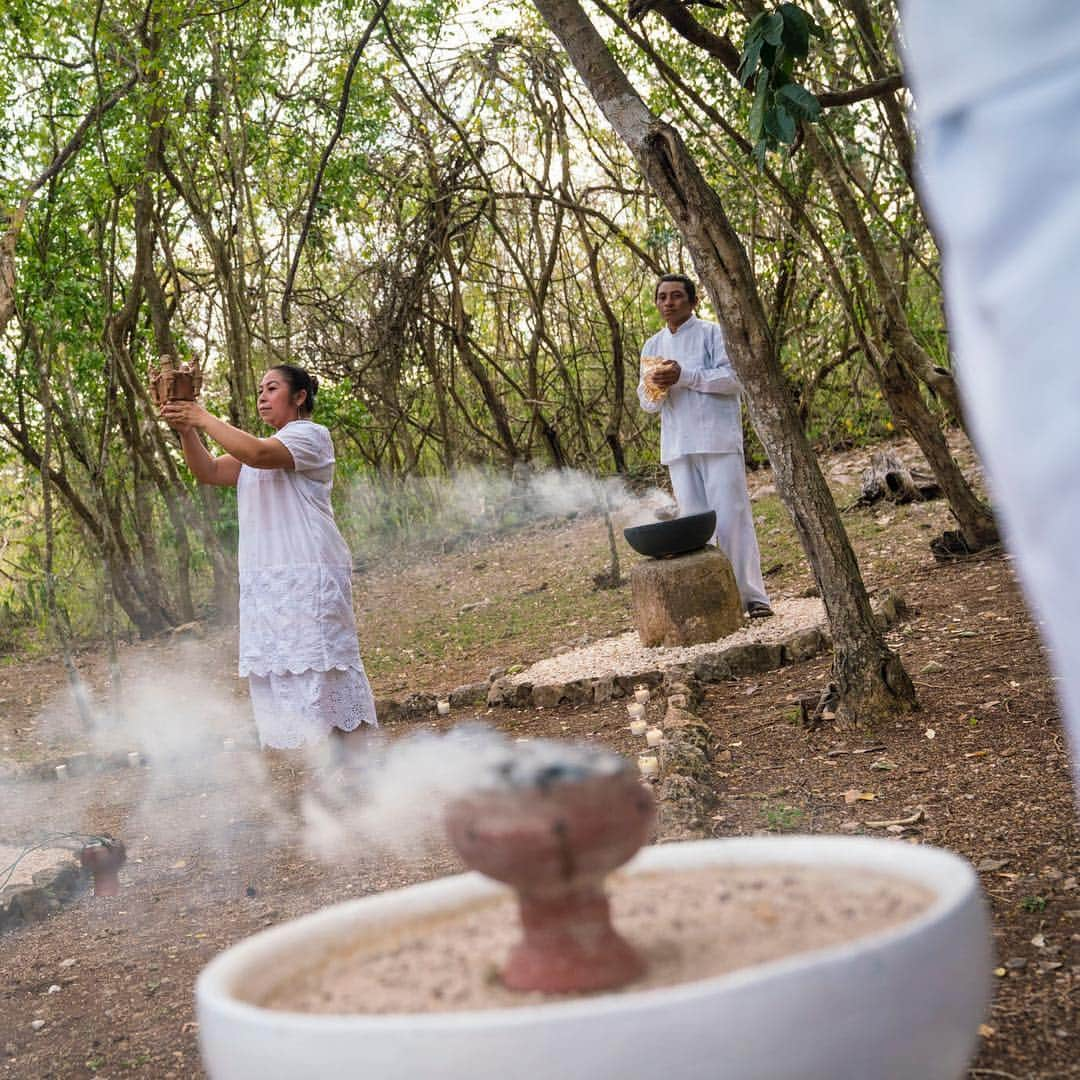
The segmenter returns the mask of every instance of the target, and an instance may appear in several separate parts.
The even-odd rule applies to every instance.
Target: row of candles
[[[128,767],[137,768],[143,764],[143,755],[138,751],[131,751],[126,754]],[[54,768],[56,779],[60,781],[66,781],[70,774],[68,764],[58,764]],[[223,749],[228,752],[236,749],[236,741],[231,737],[224,737],[222,742]]]
[[[648,686],[640,685],[634,688],[633,699],[627,705],[630,722],[629,726],[632,735],[639,736],[644,735],[648,748],[657,748],[663,741],[663,733],[659,727],[650,727],[645,717],[647,704],[652,696]],[[659,772],[659,760],[657,755],[653,753],[639,754],[637,760],[639,771],[644,778],[655,777]]]

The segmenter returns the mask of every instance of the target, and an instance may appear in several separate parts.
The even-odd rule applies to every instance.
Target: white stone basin
[[[314,1015],[268,1010],[246,1002],[363,931],[390,928],[436,912],[468,906],[502,889],[476,874],[465,874],[336,905],[257,934],[220,954],[202,971],[196,987],[202,1056],[212,1080],[289,1080],[362,1078],[366,1080],[917,1080],[958,1080],[965,1072],[990,995],[992,961],[988,918],[975,873],[965,860],[942,850],[887,840],[839,837],[764,837],[676,843],[645,848],[622,872],[772,863],[861,868],[908,879],[930,890],[937,898],[912,920],[854,941],[678,986],[497,1010],[401,1015]]]

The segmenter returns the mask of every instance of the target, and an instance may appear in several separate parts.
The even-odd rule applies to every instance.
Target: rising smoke
[[[542,521],[608,512],[619,529],[656,520],[656,511],[673,505],[671,495],[656,487],[635,493],[623,477],[600,477],[573,469],[536,471],[523,466],[512,471],[475,468],[461,469],[449,477],[410,477],[381,480],[365,479],[353,481],[346,492],[340,522],[358,561],[376,558],[388,548],[410,547],[449,550],[470,539],[506,531]]]

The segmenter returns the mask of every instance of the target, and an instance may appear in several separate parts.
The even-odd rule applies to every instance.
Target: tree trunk
[[[842,222],[859,249],[883,309],[883,323],[885,338],[912,371],[917,372],[931,390],[941,398],[946,408],[961,426],[965,428],[962,405],[956,384],[950,372],[938,367],[914,337],[894,285],[856,201],[831,152],[812,125],[803,125],[804,144],[830,189]]]
[[[779,366],[756,284],[744,249],[727,218],[718,195],[705,180],[674,128],[659,121],[645,106],[576,0],[534,0],[534,4],[559,39],[605,116],[635,156],[645,176],[674,219],[723,322],[731,361],[746,391],[751,417],[772,463],[777,487],[794,521],[824,599],[834,640],[836,675],[841,697],[837,720],[848,725],[907,710],[915,705],[914,689],[897,656],[889,648],[875,622],[856,561],[835,506],[798,419]]]

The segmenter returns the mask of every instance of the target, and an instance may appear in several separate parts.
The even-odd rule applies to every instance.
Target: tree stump
[[[714,641],[742,627],[743,610],[734,574],[726,556],[715,547],[711,546],[673,559],[652,559],[634,565],[631,573],[632,601],[635,625],[642,644],[647,647],[666,646],[684,646]]]
[[[893,452],[888,450],[873,452],[870,467],[863,471],[860,496],[855,506],[869,506],[883,498],[898,504],[941,498],[942,492],[934,477],[916,469],[908,470]]]

